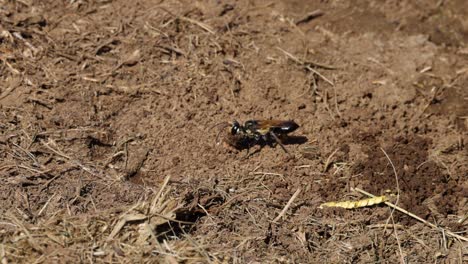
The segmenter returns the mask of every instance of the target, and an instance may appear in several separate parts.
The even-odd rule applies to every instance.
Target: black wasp
[[[230,138],[229,136],[227,143],[239,149],[247,148],[248,149],[254,145],[257,144],[261,146],[278,144],[287,153],[289,153],[283,144],[281,140],[285,138],[290,133],[299,128],[298,124],[292,120],[248,120],[242,126],[238,121],[234,121],[232,124],[225,124],[225,127],[231,125]]]

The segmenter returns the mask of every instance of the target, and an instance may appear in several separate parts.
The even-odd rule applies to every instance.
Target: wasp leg
[[[245,157],[246,159],[255,154],[260,152],[263,148],[264,146],[263,144],[259,144],[260,141],[259,140],[256,136],[255,139],[249,139],[246,145],[247,147],[247,155]],[[257,145],[261,146],[251,153],[249,153],[250,149],[256,145]]]
[[[281,141],[275,133],[271,132],[270,133],[270,134],[274,139],[287,154],[290,155],[290,154],[282,143]]]
[[[256,150],[249,154],[249,152],[247,154],[245,157],[245,159],[246,159],[256,154],[257,153],[258,153],[262,150],[264,146],[262,145],[260,145],[260,147],[256,149]],[[249,150],[250,148],[246,150],[249,151]]]
[[[247,159],[250,155],[249,156],[250,150],[250,146],[248,146],[246,150],[246,154],[243,159]]]

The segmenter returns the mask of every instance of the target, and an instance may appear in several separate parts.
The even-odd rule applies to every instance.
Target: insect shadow
[[[287,149],[283,146],[290,145],[300,145],[306,143],[308,140],[308,138],[304,136],[291,136],[287,135],[289,136],[283,136],[279,138],[280,141],[278,142],[274,140],[264,141],[257,141],[251,144],[244,144],[238,147],[236,147],[236,149],[241,150],[247,150],[247,152],[244,158],[248,158],[260,152],[266,146],[268,146],[272,148],[276,148],[277,146],[282,147],[286,154],[291,156],[290,152],[285,150]],[[250,152],[251,148],[255,147],[253,146],[259,146],[259,148],[257,148],[252,152]]]
[[[285,145],[299,145],[304,144],[308,142],[308,138],[304,136],[288,136],[282,139],[282,143]]]

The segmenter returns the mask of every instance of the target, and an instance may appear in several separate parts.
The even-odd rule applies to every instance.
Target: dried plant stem
[[[211,28],[211,27],[204,23],[190,18],[184,17],[179,17],[179,19],[183,20],[196,25],[208,32],[212,34],[216,34],[215,33]]]
[[[65,159],[72,164],[78,167],[92,175],[102,179],[102,176],[97,172],[93,169],[84,165],[80,162],[71,158],[71,157],[67,155],[58,149],[59,148],[56,149],[50,146],[51,144],[55,146],[56,146],[55,142],[53,140],[49,139],[47,143],[43,141],[40,141],[43,145],[57,155]]]
[[[273,222],[277,222],[286,212],[292,204],[295,199],[296,199],[299,194],[301,190],[299,187],[290,199],[286,205],[280,213],[273,221]]]
[[[410,212],[404,209],[389,202],[385,202],[386,205],[395,209],[427,225],[435,229],[443,231],[447,234],[458,239],[463,241],[468,242],[468,238],[461,236],[450,231],[437,226],[429,222]],[[374,195],[367,192],[359,188],[354,188],[354,190],[355,190],[370,197],[375,197]]]
[[[160,189],[156,195],[153,200],[152,205],[150,209],[151,214],[152,213],[156,212],[156,208],[157,204],[161,197],[165,188],[167,185],[171,177],[169,174],[165,179]]]
[[[330,69],[334,67],[319,64],[315,63],[307,63],[302,61],[298,58],[290,53],[278,47],[276,48],[281,51],[288,57],[298,64],[302,66],[309,71],[315,74],[331,85],[334,86],[334,83],[324,76],[317,71],[310,67],[308,64],[313,65],[317,67],[321,67],[323,68]]]
[[[215,33],[213,29],[208,25],[202,22],[189,18],[184,16],[180,16],[174,13],[163,7],[158,7],[162,10],[166,12],[171,15],[177,19],[188,22],[192,24],[196,25],[209,33],[214,35]]]
[[[7,264],[8,262],[6,256],[5,249],[3,244],[0,244],[0,255],[1,263],[3,264]]]
[[[398,236],[397,229],[396,231],[395,224],[393,214],[395,210],[395,208],[394,207],[390,214],[390,216],[387,220],[386,224],[388,224],[389,220],[391,219],[393,226],[395,237],[397,242],[400,255],[400,261],[402,264],[406,264],[405,259],[402,250],[400,240]],[[383,148],[380,148],[381,150],[384,154],[392,167],[394,173],[397,191],[397,197],[395,203],[395,207],[398,204],[400,196],[400,190],[399,186],[398,175],[395,167],[392,161],[389,156]],[[385,233],[385,228],[384,231]]]
[[[326,161],[326,162],[322,171],[322,173],[325,173],[328,169],[329,165],[330,167],[332,157],[334,156],[339,149],[338,147],[334,152],[330,154]]]

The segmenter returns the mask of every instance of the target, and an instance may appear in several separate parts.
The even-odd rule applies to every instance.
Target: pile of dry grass
[[[177,217],[188,213],[183,207],[183,203],[170,197],[171,188],[167,186],[168,176],[159,191],[127,208],[117,208],[83,216],[71,216],[64,210],[57,211],[47,218],[43,219],[33,219],[21,214],[21,210],[11,210],[2,215],[0,225],[0,252],[3,264],[8,263],[38,263],[75,261],[90,262],[100,261],[111,262],[132,262],[137,263],[150,262],[156,259],[172,263],[183,261],[187,263],[220,261],[215,254],[210,254],[201,240],[197,241],[186,232],[193,223],[177,220]]]

